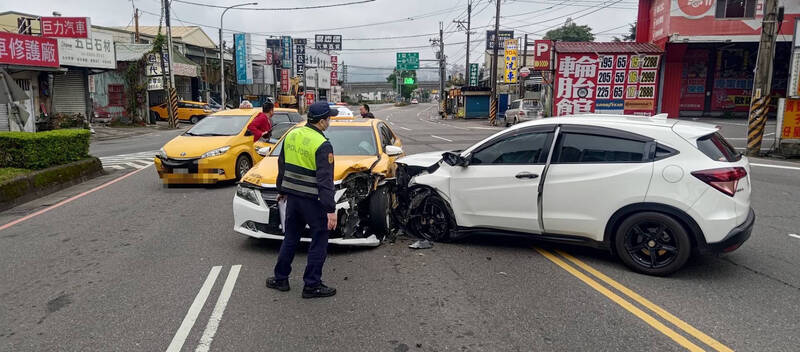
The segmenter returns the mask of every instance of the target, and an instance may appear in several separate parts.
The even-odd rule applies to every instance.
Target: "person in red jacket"
[[[257,115],[250,123],[247,128],[253,135],[254,142],[257,142],[263,135],[268,135],[272,128],[270,120],[274,113],[274,104],[267,101],[262,106],[262,112]]]

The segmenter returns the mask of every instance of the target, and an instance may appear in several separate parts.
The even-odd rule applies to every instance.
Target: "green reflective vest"
[[[305,126],[293,130],[288,134],[284,142],[283,148],[285,168],[281,187],[298,192],[316,196],[318,193],[316,175],[317,168],[316,159],[316,153],[319,147],[328,140],[323,135],[309,127]]]

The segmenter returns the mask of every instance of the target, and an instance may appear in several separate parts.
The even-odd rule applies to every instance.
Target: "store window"
[[[124,85],[110,84],[108,87],[109,106],[124,106]]]
[[[717,3],[716,14],[716,18],[754,18],[756,4],[757,0],[718,0]]]

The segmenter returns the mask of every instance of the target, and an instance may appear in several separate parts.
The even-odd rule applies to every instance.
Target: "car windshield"
[[[332,126],[324,133],[331,143],[335,155],[350,156],[369,156],[377,154],[377,148],[375,136],[372,127],[364,126]],[[279,156],[283,142],[282,140],[276,147],[271,156]]]
[[[246,125],[251,116],[247,115],[211,115],[211,116],[204,118],[188,131],[184,134],[191,136],[229,136],[238,135]]]

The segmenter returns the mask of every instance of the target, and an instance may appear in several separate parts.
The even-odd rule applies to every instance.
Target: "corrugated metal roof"
[[[200,28],[197,26],[172,26],[171,31],[173,38],[182,38],[190,33],[195,31]],[[139,32],[144,35],[151,36],[155,36],[159,31],[159,26],[139,26]],[[128,26],[124,27],[115,27],[115,28],[123,30],[130,32],[134,32],[135,28],[134,26]],[[162,26],[161,29],[161,34],[166,34],[166,28]]]
[[[654,54],[663,53],[662,49],[651,43],[623,42],[555,42],[555,52],[568,53],[631,53]]]
[[[127,62],[138,61],[141,57],[152,49],[152,45],[150,44],[117,43],[115,43],[116,57],[117,61],[123,62]]]

